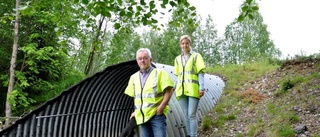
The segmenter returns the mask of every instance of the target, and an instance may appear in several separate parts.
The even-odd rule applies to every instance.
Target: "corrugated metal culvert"
[[[87,78],[75,85],[67,89],[59,95],[45,103],[44,104],[17,121],[14,124],[0,132],[0,137],[118,137],[126,126],[133,111],[133,99],[124,94],[127,83],[132,74],[139,70],[139,68],[135,60],[133,60],[108,67],[104,70],[93,75]],[[199,120],[212,109],[220,97],[225,86],[224,82],[220,77],[213,75],[205,74],[205,86],[206,90],[205,94],[200,100],[198,113],[197,113]],[[185,122],[182,111],[174,94],[169,102],[170,110],[167,120],[167,137],[185,137],[186,133]],[[173,73],[173,66],[166,65],[158,63],[152,63],[155,67],[165,69],[173,80],[177,80]],[[134,136],[140,136],[138,127]]]

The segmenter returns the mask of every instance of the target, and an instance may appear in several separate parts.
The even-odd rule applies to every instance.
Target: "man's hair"
[[[149,57],[152,58],[151,51],[147,48],[139,48],[141,49],[137,50],[136,55],[136,59],[138,59],[138,53],[141,52],[146,51]]]

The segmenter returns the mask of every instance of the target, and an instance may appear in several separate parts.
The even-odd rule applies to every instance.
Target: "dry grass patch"
[[[241,92],[239,94],[240,98],[246,102],[249,103],[257,103],[263,100],[266,96],[266,95],[254,89],[250,88],[246,90],[247,91]]]

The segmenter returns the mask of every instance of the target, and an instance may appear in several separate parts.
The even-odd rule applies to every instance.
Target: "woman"
[[[186,128],[188,136],[193,137],[197,137],[197,130],[198,124],[196,114],[200,98],[204,95],[204,75],[205,67],[204,62],[202,56],[198,53],[192,51],[191,47],[191,38],[187,35],[183,35],[180,39],[180,45],[182,52],[182,54],[176,57],[174,65],[175,73],[177,77],[177,81],[175,83],[175,88],[176,96],[183,111],[185,117],[186,123]]]

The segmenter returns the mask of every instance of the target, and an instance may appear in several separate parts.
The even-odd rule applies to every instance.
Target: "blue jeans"
[[[140,126],[142,137],[166,137],[166,125],[167,127],[166,120],[166,116],[163,114],[159,115],[157,115],[153,116],[150,120],[145,123],[144,123]]]
[[[191,137],[195,137],[197,136],[197,132],[198,124],[196,115],[199,102],[199,99],[197,98],[187,96],[183,95],[180,98],[179,103],[181,107],[185,117],[186,122],[186,126],[187,134],[191,136]]]

